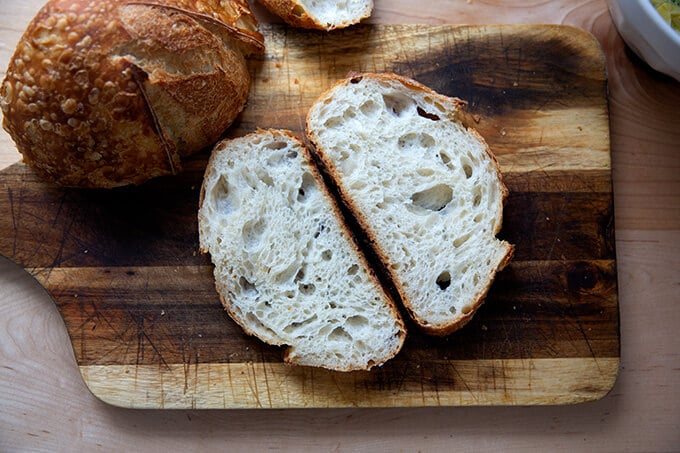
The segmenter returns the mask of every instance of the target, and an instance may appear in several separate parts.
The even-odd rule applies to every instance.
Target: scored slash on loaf
[[[397,307],[402,306],[419,328],[432,335],[447,335],[467,323],[482,303],[497,271],[503,268],[511,258],[514,246],[495,237],[501,228],[503,204],[507,194],[496,160],[483,139],[473,130],[466,128],[458,118],[463,101],[443,96],[412,80],[392,74],[353,74],[322,95],[309,110],[306,126],[308,148],[284,131],[261,131],[217,145],[207,166],[199,211],[199,232],[202,251],[209,252],[215,267],[216,287],[230,316],[248,332],[271,344],[289,346],[284,358],[290,363],[318,366],[336,370],[370,369],[396,355],[406,334]]]
[[[216,1],[158,0],[121,1],[49,0],[27,27],[10,62],[2,88],[3,126],[14,140],[26,163],[42,177],[63,186],[108,188],[130,184],[140,184],[154,177],[179,173],[184,158],[214,143],[242,110],[248,97],[250,77],[244,57],[264,50],[263,38],[245,0]]]

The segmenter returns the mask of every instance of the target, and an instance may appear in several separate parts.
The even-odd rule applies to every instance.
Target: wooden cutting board
[[[414,78],[440,92],[468,100],[469,120],[489,142],[501,165],[510,193],[501,237],[517,245],[514,261],[499,275],[483,308],[464,329],[444,339],[429,338],[411,328],[405,347],[396,358],[374,371],[345,373],[283,365],[280,350],[245,336],[223,311],[214,288],[209,258],[199,254],[196,216],[199,190],[209,151],[190,159],[183,175],[158,179],[142,186],[105,191],[63,189],[43,182],[21,163],[0,171],[0,252],[28,270],[49,292],[64,318],[82,376],[94,395],[114,405],[138,408],[219,408],[562,404],[594,400],[606,394],[615,383],[619,361],[619,329],[606,80],[603,56],[595,39],[584,31],[566,26],[388,26],[366,25],[328,34],[293,30],[282,26],[263,26],[268,52],[249,64],[254,80],[248,106],[228,135],[240,136],[259,127],[287,128],[301,133],[307,109],[316,97],[349,71],[390,71]]]

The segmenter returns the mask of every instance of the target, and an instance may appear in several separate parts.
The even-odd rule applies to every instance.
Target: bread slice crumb
[[[243,137],[220,142],[214,150],[206,170],[198,215],[200,248],[211,255],[218,294],[228,313],[247,332],[270,344],[285,346],[284,360],[293,364],[315,366],[339,371],[364,370],[380,365],[398,353],[404,342],[405,328],[395,304],[384,291],[340,219],[340,213],[329,196],[305,147],[290,133],[276,130],[260,131]]]
[[[507,264],[514,250],[512,245],[495,237],[501,228],[504,202],[507,194],[496,159],[483,139],[477,132],[464,126],[458,118],[463,101],[441,95],[410,79],[392,74],[354,74],[339,83],[319,98],[310,109],[307,119],[307,136],[324,170],[335,182],[340,196],[353,214],[367,239],[365,243],[372,244],[390,282],[396,289],[406,310],[420,328],[433,335],[447,335],[466,324],[482,303],[497,272]]]

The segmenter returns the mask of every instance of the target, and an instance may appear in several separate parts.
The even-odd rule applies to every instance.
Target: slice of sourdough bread
[[[373,0],[258,0],[269,10],[280,17],[290,25],[301,28],[325,30],[329,31],[335,29],[344,28],[357,23],[371,15],[373,7]]]
[[[284,358],[288,363],[321,367],[343,371],[369,369],[386,361],[398,353],[405,339],[405,328],[395,305],[382,289],[340,218],[340,213],[329,196],[315,167],[311,165],[308,151],[290,132],[262,129],[244,137],[220,142],[214,150],[205,173],[198,216],[201,251],[211,253],[217,290],[228,313],[244,330],[268,343],[287,346]]]
[[[443,96],[412,80],[392,74],[355,74],[338,83],[314,103],[307,117],[307,135],[322,169],[335,182],[339,197],[356,218],[368,242],[372,244],[387,277],[395,287],[404,306],[418,326],[430,334],[447,335],[467,323],[482,303],[497,271],[505,266],[514,251],[512,245],[495,237],[501,228],[503,205],[507,193],[495,158],[480,135],[462,125],[458,118],[463,101]]]

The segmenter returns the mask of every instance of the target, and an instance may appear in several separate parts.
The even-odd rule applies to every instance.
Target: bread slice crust
[[[509,192],[503,183],[498,161],[482,137],[473,129],[463,126],[461,110],[466,104],[462,100],[439,94],[415,80],[389,73],[351,73],[320,96],[310,110],[306,121],[307,139],[321,169],[334,184],[338,196],[354,218],[366,245],[373,248],[372,254],[378,258],[378,263],[373,264],[383,269],[379,274],[384,275],[384,285],[397,293],[402,306],[420,329],[429,334],[439,336],[449,335],[469,322],[484,301],[497,272],[508,264],[514,252],[514,245],[495,239],[502,226],[502,209]],[[359,176],[350,182],[340,160],[367,146],[361,137],[368,128],[371,133],[370,118],[363,117],[358,110],[372,111],[377,99],[365,99],[339,116],[325,113],[344,101],[336,100],[338,93],[357,85],[357,96],[364,96],[366,82],[373,86],[385,87],[387,102],[393,110],[412,109],[412,121],[444,123],[455,124],[475,146],[478,150],[475,158],[483,161],[496,192],[493,203],[494,218],[484,232],[485,237],[494,239],[482,253],[492,253],[491,257],[480,256],[475,258],[480,261],[490,259],[485,275],[476,276],[472,294],[468,294],[462,302],[454,302],[451,315],[432,317],[428,312],[427,304],[421,300],[424,296],[413,290],[414,283],[406,280],[403,272],[397,271],[399,259],[385,247],[387,239],[376,222],[376,216],[369,214],[365,194],[351,188],[350,184],[361,185],[365,183],[366,175],[358,171]],[[328,149],[328,139],[324,137],[329,125],[352,137],[334,154]],[[453,272],[443,271],[439,276],[446,275],[446,280],[429,283],[437,283],[443,292],[455,283]],[[376,147],[385,146],[396,138],[380,131],[381,137],[373,142]],[[357,114],[359,118],[353,130],[350,126]],[[446,151],[450,160],[455,158],[455,152]],[[455,186],[447,195],[455,198]],[[411,208],[418,200],[406,200]],[[394,134],[411,137],[397,129]],[[475,235],[475,231],[463,232],[463,238],[468,234]],[[454,248],[447,244],[442,244],[442,248]],[[388,161],[379,163],[389,168]],[[436,208],[443,210],[448,209],[448,205]],[[430,264],[438,265],[434,258]],[[399,116],[404,112],[392,112]],[[422,192],[429,196],[431,192]],[[415,105],[409,104],[414,99]]]
[[[334,17],[327,17],[314,11],[314,8],[311,3],[324,5],[328,8],[332,8],[333,1],[325,0],[318,0],[313,2],[309,2],[305,0],[259,0],[269,11],[280,17],[287,23],[292,26],[300,28],[330,31],[336,29],[344,28],[358,23],[362,20],[370,16],[373,8],[373,0],[367,0],[351,2],[348,0],[343,3],[347,4],[352,3],[357,3],[358,5],[348,5],[344,14],[339,11],[332,15]],[[349,8],[352,6],[358,6],[358,9],[349,14]]]
[[[201,251],[210,254],[215,267],[215,283],[222,303],[229,315],[248,334],[253,335],[270,344],[285,346],[284,361],[291,364],[321,367],[338,371],[366,370],[381,365],[398,353],[404,342],[406,331],[397,306],[384,291],[344,222],[341,212],[327,192],[305,146],[288,131],[260,130],[252,134],[218,144],[211,156],[201,190],[198,218]]]

